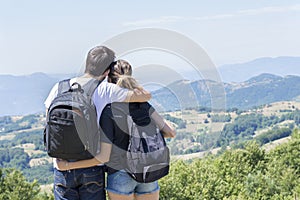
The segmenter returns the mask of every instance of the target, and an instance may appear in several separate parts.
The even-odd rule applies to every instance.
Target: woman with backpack
[[[106,163],[108,176],[107,177],[107,185],[106,189],[108,192],[109,198],[113,200],[128,199],[154,200],[159,198],[159,188],[157,180],[145,183],[137,181],[132,174],[127,173],[126,169],[128,165],[128,149],[130,138],[129,130],[133,128],[128,126],[128,115],[138,125],[146,127],[151,124],[155,124],[163,134],[166,137],[175,137],[175,131],[154,109],[149,103],[145,102],[143,103],[118,103],[108,104],[104,109],[101,115],[100,122],[100,126],[102,130],[101,141],[106,148],[105,150],[100,152],[96,157],[92,159],[74,162],[70,162],[62,161],[58,162],[59,169],[64,170],[78,168],[89,167],[100,163],[97,157],[104,153],[110,153],[110,157],[109,162]],[[141,87],[134,78],[130,77],[132,73],[132,69],[129,63],[123,60],[118,60],[111,65],[108,81],[118,84],[120,87],[127,88],[131,90],[137,90]]]

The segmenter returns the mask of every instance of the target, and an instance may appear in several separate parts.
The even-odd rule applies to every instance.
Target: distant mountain
[[[279,101],[292,100],[296,100],[300,99],[300,77],[292,75],[285,76],[281,76],[265,73],[251,78],[243,82],[227,83],[219,83],[209,80],[200,80],[196,81],[182,80],[177,81],[170,84],[166,87],[157,90],[153,92],[151,103],[160,111],[179,110],[186,108],[199,107],[199,106],[208,107],[212,107],[213,98],[219,98],[226,103],[226,108],[234,108],[245,109],[260,105]],[[70,76],[53,75],[49,75],[41,73],[36,73],[30,75],[22,76],[0,75],[0,116],[9,115],[23,115],[46,111],[43,103],[52,87],[57,81]]]
[[[242,82],[247,80],[253,77],[263,73],[268,73],[277,75],[281,76],[292,75],[300,75],[300,57],[290,57],[284,56],[286,57],[279,57],[273,58],[269,57],[259,58],[249,62],[244,63],[234,64],[223,65],[218,68],[221,77],[223,82]]]
[[[7,115],[21,115],[34,113],[44,111],[45,109],[43,103],[54,83],[60,79],[41,73],[33,73],[35,74],[20,76],[4,75],[0,75],[0,116]]]
[[[226,108],[232,108],[247,109],[252,107],[279,101],[297,100],[300,96],[300,77],[291,75],[283,77],[265,73],[252,78],[244,82],[238,83],[225,83],[223,84],[225,95],[223,100],[226,102]],[[154,105],[161,110],[167,111],[172,110],[180,110],[186,108],[198,106],[207,107],[212,107],[212,96],[209,89],[213,85],[218,83],[210,80],[200,80],[198,81],[179,81],[170,85],[166,88],[159,89],[153,93],[153,100],[151,100]]]
[[[239,87],[237,89],[236,85],[228,85],[228,88],[226,92],[227,99],[227,103],[228,107],[246,108],[250,108],[254,106],[258,106],[264,104],[280,101],[297,100],[300,95],[300,77],[291,75],[283,77],[266,74],[262,74],[262,75],[252,78],[245,82]]]

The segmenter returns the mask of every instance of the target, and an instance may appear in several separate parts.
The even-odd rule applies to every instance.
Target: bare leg
[[[135,199],[138,200],[159,200],[159,191],[149,194],[137,195],[135,195]]]
[[[112,200],[132,200],[134,199],[134,195],[133,194],[131,195],[121,195],[110,192],[108,192],[109,199]]]

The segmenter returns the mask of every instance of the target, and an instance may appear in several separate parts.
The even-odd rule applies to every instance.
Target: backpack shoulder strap
[[[132,117],[129,115],[127,115],[127,121],[128,131],[128,135],[130,136],[130,140],[134,135],[134,132],[133,134],[135,124],[134,123]]]
[[[67,79],[60,81],[58,85],[58,94],[61,94],[69,90],[70,88],[70,79]]]
[[[90,99],[91,99],[94,92],[99,85],[102,81],[96,79],[92,79],[86,83],[83,87],[86,92],[87,97]]]

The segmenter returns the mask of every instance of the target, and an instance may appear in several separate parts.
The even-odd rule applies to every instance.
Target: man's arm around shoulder
[[[128,91],[128,93],[126,99],[123,101],[128,102],[145,102],[150,100],[152,96],[151,97],[151,93],[147,91],[142,88],[140,89],[136,89],[132,91]]]

